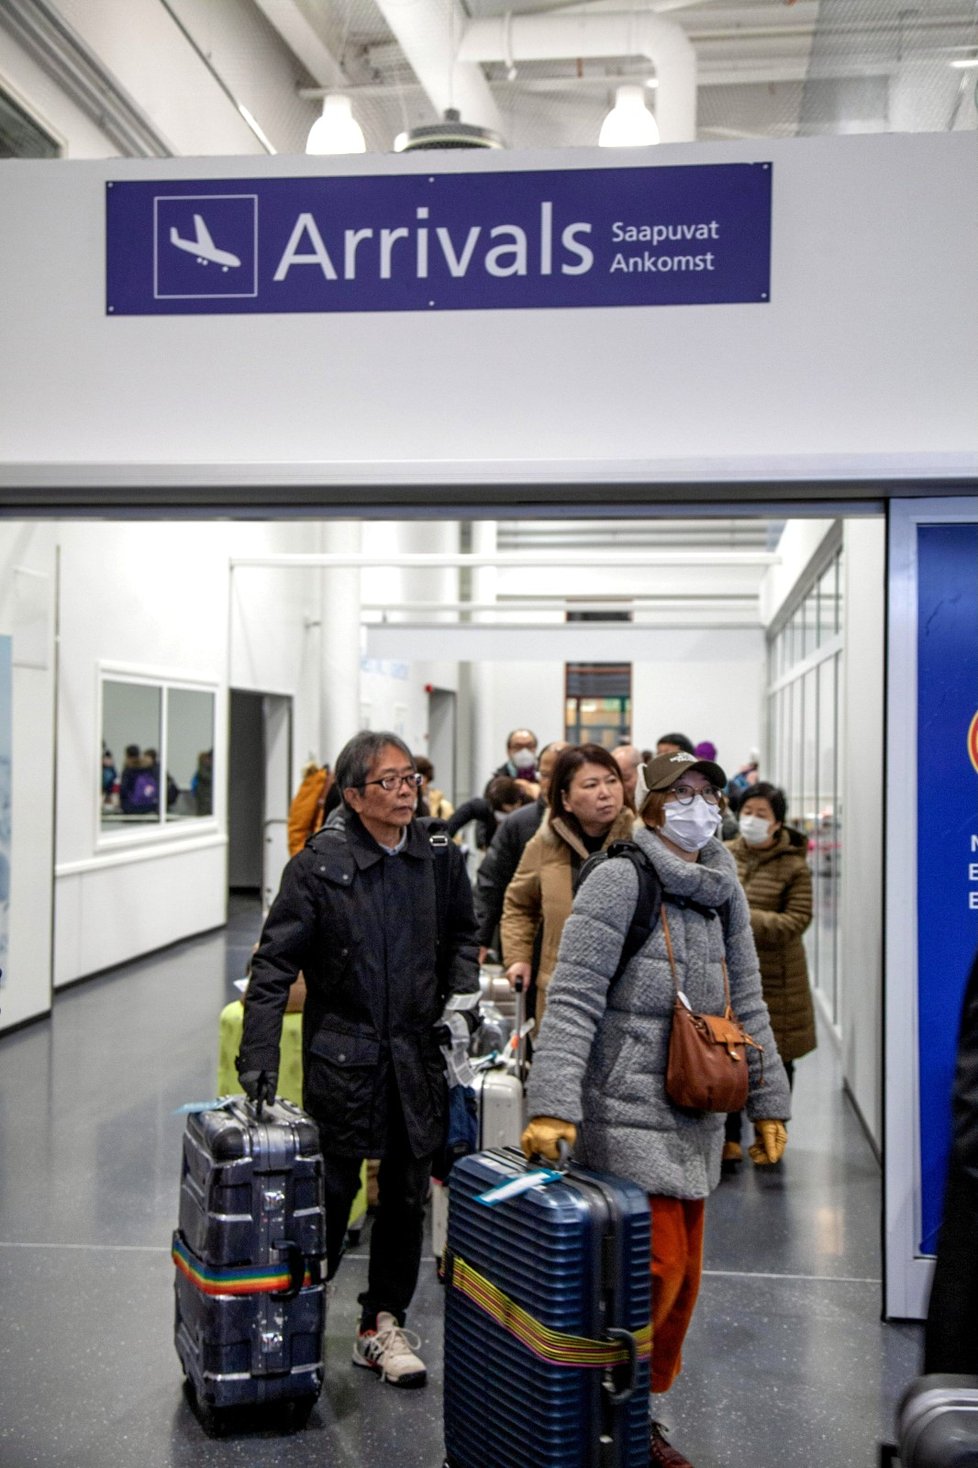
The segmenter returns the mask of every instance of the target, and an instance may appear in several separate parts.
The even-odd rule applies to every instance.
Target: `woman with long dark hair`
[[[547,812],[538,833],[528,842],[516,872],[506,892],[500,928],[503,956],[511,984],[521,978],[526,985],[532,973],[535,938],[541,929],[540,959],[536,979],[537,990],[536,1013],[538,1025],[546,1005],[547,990],[556,962],[563,927],[572,908],[575,875],[587,857],[617,839],[630,836],[635,815],[624,803],[624,791],[620,769],[610,753],[598,744],[565,747],[558,756],[550,781]]]

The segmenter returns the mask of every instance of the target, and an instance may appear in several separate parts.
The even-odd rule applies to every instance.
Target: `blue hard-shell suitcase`
[[[650,1333],[650,1217],[648,1197],[638,1185],[572,1164],[560,1177],[489,1207],[478,1199],[490,1189],[533,1169],[516,1149],[476,1153],[455,1163],[450,1179],[446,1280],[444,1424],[447,1468],[647,1468],[649,1457],[648,1400]]]
[[[323,1383],[325,1220],[320,1146],[317,1125],[295,1104],[280,1099],[258,1111],[242,1097],[230,1099],[221,1107],[188,1116],[184,1137],[178,1228],[172,1237],[175,1274],[175,1347],[204,1415],[227,1408],[291,1402],[300,1413],[314,1405]]]

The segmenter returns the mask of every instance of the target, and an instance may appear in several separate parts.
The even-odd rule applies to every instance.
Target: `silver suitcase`
[[[522,985],[515,993],[515,1028],[503,1054],[475,1063],[474,1087],[478,1110],[477,1150],[497,1149],[506,1146],[519,1148],[525,1124],[525,1040],[528,1027],[524,1018],[524,996]],[[431,1214],[432,1252],[437,1263],[441,1261],[447,1236],[448,1184],[433,1180],[431,1187]]]
[[[901,1468],[978,1468],[978,1376],[952,1374],[932,1374],[918,1377],[903,1395],[898,1411],[898,1448],[886,1447],[880,1453],[880,1463],[899,1461]]]

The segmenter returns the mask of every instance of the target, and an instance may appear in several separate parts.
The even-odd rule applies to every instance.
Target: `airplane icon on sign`
[[[175,226],[170,228],[170,242],[177,248],[195,256],[199,264],[205,265],[212,263],[220,265],[225,272],[232,267],[238,267],[242,264],[240,258],[231,252],[217,248],[201,215],[195,212],[194,217],[196,237],[189,240],[181,237]]]

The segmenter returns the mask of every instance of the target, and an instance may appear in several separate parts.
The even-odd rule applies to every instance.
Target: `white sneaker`
[[[398,1325],[395,1317],[387,1312],[378,1312],[376,1330],[358,1333],[355,1340],[352,1358],[353,1364],[373,1370],[384,1381],[396,1386],[407,1387],[420,1387],[426,1385],[427,1373],[425,1365],[414,1352],[420,1345],[420,1337]]]

